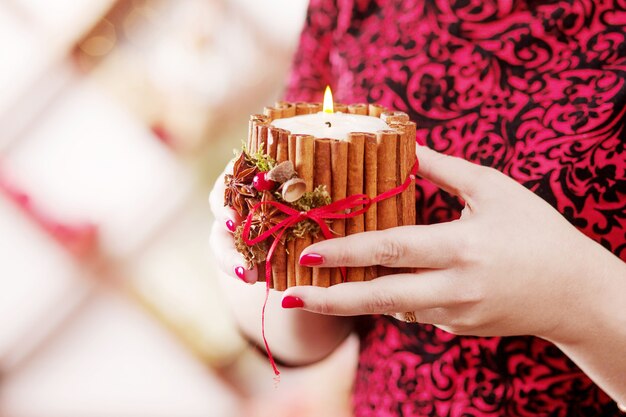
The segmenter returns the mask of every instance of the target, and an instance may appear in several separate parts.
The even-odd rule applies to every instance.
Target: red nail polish
[[[282,307],[286,309],[296,308],[300,308],[304,306],[303,302],[300,298],[292,296],[285,296],[282,300]]]
[[[246,271],[244,267],[242,266],[236,266],[234,269],[234,271],[237,277],[243,281],[247,283],[246,279],[245,278],[245,273]]]
[[[229,220],[226,221],[226,226],[229,231],[234,233],[236,229],[236,225],[235,225],[234,221],[229,219]]]
[[[300,257],[299,261],[300,265],[307,266],[318,266],[323,264],[324,263],[324,259],[322,255],[311,253],[309,254],[305,254]]]

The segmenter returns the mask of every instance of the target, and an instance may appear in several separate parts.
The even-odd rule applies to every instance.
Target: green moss
[[[329,194],[324,185],[320,185],[311,192],[307,192],[302,195],[303,196],[292,204],[293,208],[302,211],[306,211],[310,210],[314,208],[321,207],[330,204],[332,200]]]

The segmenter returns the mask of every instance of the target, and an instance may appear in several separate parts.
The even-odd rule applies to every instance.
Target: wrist
[[[585,238],[586,242],[572,255],[577,261],[573,263],[569,277],[564,281],[567,288],[563,288],[560,292],[563,302],[554,304],[560,309],[558,313],[561,317],[559,324],[545,334],[539,336],[554,343],[558,346],[583,344],[596,338],[598,334],[603,334],[607,331],[626,328],[626,316],[622,308],[626,303],[626,263],[593,240]]]

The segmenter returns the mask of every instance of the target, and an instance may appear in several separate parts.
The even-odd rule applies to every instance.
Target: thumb
[[[471,200],[478,190],[478,186],[482,183],[482,178],[490,169],[470,162],[460,158],[439,153],[424,146],[418,146],[416,152],[419,163],[418,175],[430,181],[442,189],[467,201]]]

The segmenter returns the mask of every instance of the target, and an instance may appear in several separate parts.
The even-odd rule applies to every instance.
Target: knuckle
[[[376,263],[380,265],[387,266],[392,266],[396,264],[401,258],[403,254],[404,250],[401,244],[397,241],[392,238],[385,236],[378,245],[376,252]]]
[[[368,312],[377,313],[386,313],[395,311],[395,301],[391,295],[385,292],[381,291],[374,291],[369,299],[367,303],[366,308]]]
[[[466,266],[475,264],[480,260],[481,252],[481,243],[480,239],[476,237],[478,234],[466,228],[462,233],[458,233],[451,245],[450,257],[452,257],[452,261],[459,266]]]
[[[482,166],[475,166],[475,172],[474,177],[475,179],[472,192],[475,194],[479,193],[492,192],[499,187],[499,181],[502,176],[501,172],[492,167]]]
[[[327,315],[334,314],[336,311],[334,307],[328,300],[324,299],[319,301],[316,307],[316,309],[318,313]]]
[[[485,294],[480,284],[474,280],[468,281],[460,280],[452,287],[455,289],[450,292],[449,306],[462,307],[460,306],[468,307],[478,305],[484,300]]]
[[[339,266],[352,266],[354,263],[354,255],[349,246],[342,246],[341,249],[336,252],[334,256],[336,265]]]

